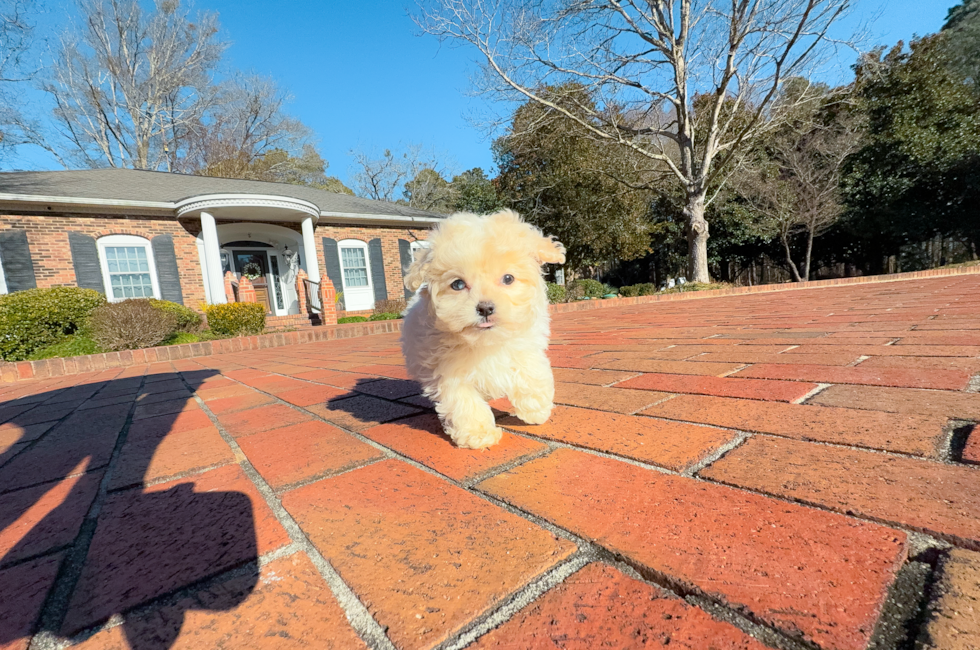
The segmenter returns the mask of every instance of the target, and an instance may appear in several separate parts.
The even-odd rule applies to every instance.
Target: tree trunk
[[[784,248],[787,263],[793,275],[795,281],[800,282],[802,281],[797,267],[791,256],[791,253],[788,241],[788,237],[786,233],[782,233],[781,238]]]
[[[709,237],[708,224],[704,217],[705,207],[705,196],[704,191],[688,194],[684,213],[687,223],[687,233],[689,246],[688,261],[688,282],[710,283],[707,259],[707,242]]]
[[[808,282],[810,278],[810,272],[814,232],[812,227],[808,229],[807,238],[807,244],[803,275],[803,279]]]

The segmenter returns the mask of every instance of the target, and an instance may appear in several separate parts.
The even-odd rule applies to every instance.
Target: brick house
[[[327,277],[343,296],[337,307],[349,313],[370,313],[379,300],[407,298],[402,278],[418,247],[423,246],[429,229],[445,216],[391,203],[369,200],[298,185],[120,169],[0,173],[0,294],[34,287],[75,286],[97,289],[113,301],[133,297],[156,297],[198,309],[202,303],[222,303],[236,296],[225,285],[250,276],[258,302],[264,303],[272,323],[303,320],[302,271],[314,284]]]

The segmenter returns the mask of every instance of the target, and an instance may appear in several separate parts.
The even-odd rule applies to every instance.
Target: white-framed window
[[[2,260],[2,254],[0,254],[0,294],[7,294],[8,292]]]
[[[346,241],[341,243],[340,252],[345,286],[353,288],[369,286],[368,272],[367,247],[360,241]]]
[[[370,258],[367,244],[360,240],[348,239],[338,242],[338,247],[342,272],[343,290],[343,299],[347,311],[356,311],[374,309],[374,298],[373,285],[370,273]]]
[[[151,244],[146,238],[129,235],[111,235],[98,239],[98,250],[106,295],[110,301],[119,301],[131,298],[160,298],[160,293]]]
[[[430,247],[429,242],[424,240],[417,240],[411,242],[410,247],[411,261],[414,262],[416,258],[417,251],[421,249],[426,249]]]

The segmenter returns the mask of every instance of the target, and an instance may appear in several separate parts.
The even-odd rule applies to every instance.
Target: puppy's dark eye
[[[460,291],[466,288],[466,283],[461,279],[457,279],[450,284],[450,286],[453,290]]]
[[[503,284],[508,285],[512,284],[515,280],[514,276],[509,274],[507,274],[503,276],[502,280]]]

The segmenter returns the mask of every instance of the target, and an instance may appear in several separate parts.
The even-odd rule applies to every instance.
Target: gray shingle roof
[[[98,199],[105,199],[160,202],[176,202],[201,195],[231,193],[282,196],[305,200],[319,207],[322,212],[373,215],[391,215],[432,219],[447,216],[397,204],[355,197],[298,185],[260,181],[207,177],[161,172],[110,168],[106,169],[36,172],[0,172],[0,193]]]

